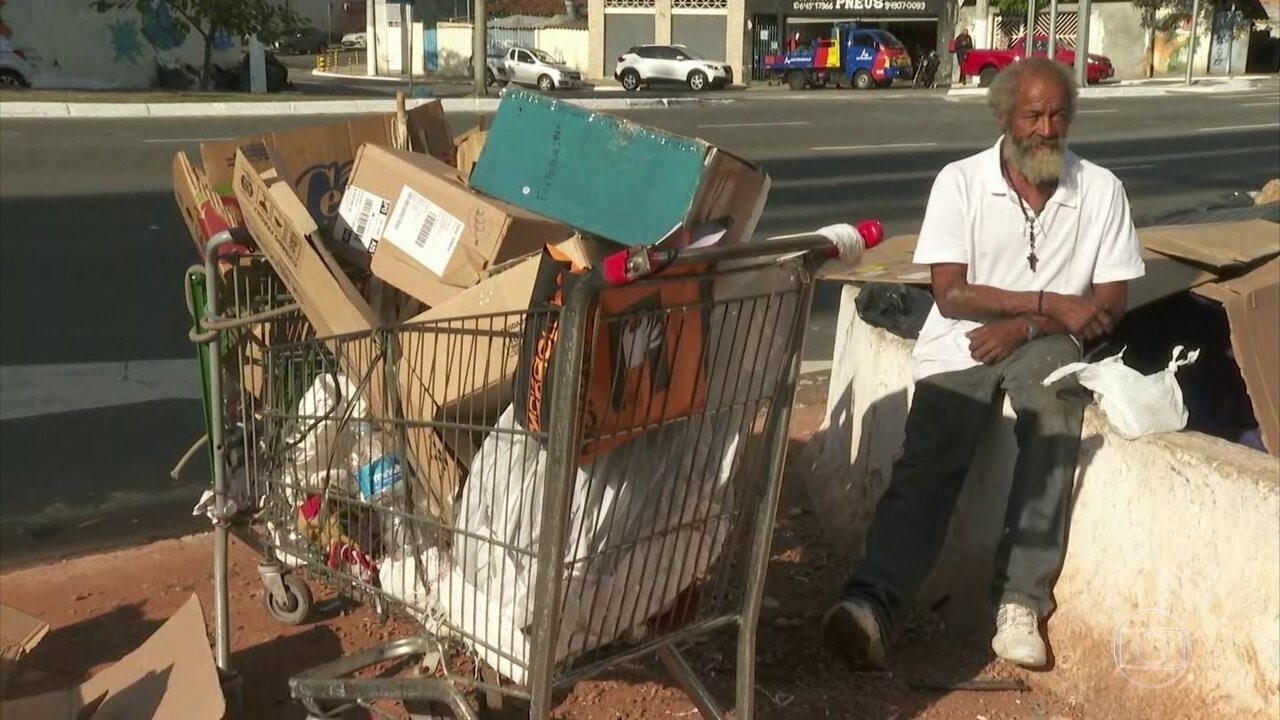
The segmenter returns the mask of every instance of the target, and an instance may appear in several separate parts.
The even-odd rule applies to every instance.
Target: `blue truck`
[[[844,88],[869,89],[875,87],[889,87],[897,79],[912,79],[913,73],[911,58],[903,44],[892,34],[884,30],[861,28],[852,23],[841,23],[834,26],[830,37],[816,38],[807,46],[793,48],[784,55],[766,56],[761,63],[767,77],[788,84],[792,90],[803,90],[810,87],[824,87],[831,83]]]

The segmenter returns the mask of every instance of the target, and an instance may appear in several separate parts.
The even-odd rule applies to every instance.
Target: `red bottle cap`
[[[874,247],[882,242],[884,235],[882,222],[874,220],[866,220],[856,225],[856,228],[861,235],[864,241],[864,247],[867,249]]]

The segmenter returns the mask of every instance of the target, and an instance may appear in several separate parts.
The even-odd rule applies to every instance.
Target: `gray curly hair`
[[[1014,63],[998,74],[988,90],[988,105],[994,115],[1002,124],[1006,124],[1016,105],[1019,89],[1023,80],[1028,77],[1037,77],[1048,78],[1059,83],[1065,92],[1067,98],[1070,120],[1075,118],[1078,95],[1078,89],[1069,69],[1066,65],[1047,58],[1033,57]]]

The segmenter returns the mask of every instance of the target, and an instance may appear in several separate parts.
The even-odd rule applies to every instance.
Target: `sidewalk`
[[[63,118],[158,118],[308,115],[345,115],[394,112],[397,106],[394,98],[368,99],[207,102],[50,102],[0,101],[0,119]],[[591,109],[609,111],[690,106],[730,102],[730,99],[711,97],[648,97],[568,98],[563,100]],[[451,97],[440,99],[445,112],[494,112],[501,100],[497,97],[481,98]],[[407,107],[412,108],[434,100],[418,98],[407,101]]]
[[[1191,86],[1186,86],[1184,78],[1160,78],[1111,82],[1094,85],[1080,89],[1080,98],[1146,97],[1192,94],[1236,93],[1275,88],[1277,79],[1276,75],[1245,75],[1230,77],[1208,77],[1196,78]],[[988,89],[980,87],[953,87],[947,93],[947,99],[985,96]]]

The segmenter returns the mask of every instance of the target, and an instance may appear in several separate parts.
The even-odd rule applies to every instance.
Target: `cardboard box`
[[[238,153],[234,186],[248,226],[257,243],[321,337],[356,333],[351,339],[326,341],[340,368],[355,385],[364,387],[364,397],[375,419],[398,418],[398,408],[387,393],[385,359],[397,349],[379,346],[379,337],[369,332],[381,324],[378,316],[325,247],[314,222],[287,182],[280,180],[273,168],[260,173],[243,153]],[[420,501],[418,511],[451,523],[453,499],[463,480],[462,468],[446,449],[440,436],[427,428],[408,428],[409,459],[419,484],[416,496]]]
[[[513,380],[520,363],[520,353],[532,295],[541,260],[541,252],[514,263],[472,288],[462,291],[446,303],[411,318],[401,337],[406,338],[398,371],[399,388],[407,416],[436,422],[491,427],[514,398]],[[445,442],[465,464],[476,454],[484,433],[460,431],[444,431]],[[555,246],[562,252],[586,266],[607,250],[590,241],[576,236]]]
[[[1271,455],[1280,457],[1280,260],[1274,260],[1240,277],[1200,286],[1193,292],[1221,303],[1227,316],[1233,353],[1245,382],[1255,417],[1259,424],[1265,447]]]
[[[457,151],[456,166],[462,179],[468,183],[475,165],[481,154],[488,136],[488,131],[475,128],[464,133],[456,139]]]
[[[220,720],[225,715],[226,707],[208,639],[201,603],[193,594],[191,599],[136,650],[82,684],[42,695],[6,701],[0,704],[0,720],[82,720],[126,718],[130,720]]]
[[[1173,255],[1177,247],[1186,248],[1187,253],[1203,260],[1206,267],[1215,267],[1225,270],[1239,266],[1238,258],[1248,258],[1251,263],[1267,257],[1266,245],[1273,240],[1280,246],[1275,224],[1264,221],[1144,228],[1138,231],[1141,253],[1147,268],[1146,275],[1130,283],[1127,309],[1131,311],[1168,296],[1215,280],[1219,275]],[[875,282],[927,286],[932,283],[929,266],[914,264],[913,259],[917,235],[898,235],[890,238],[865,253],[860,264],[850,269],[831,262],[820,271],[820,279],[843,282]],[[1220,255],[1199,248],[1212,248],[1215,238],[1231,238]]]
[[[243,221],[237,213],[233,214],[226,208],[221,197],[210,187],[203,172],[193,166],[185,153],[180,152],[175,155],[172,165],[172,176],[175,198],[184,222],[196,247],[198,256],[203,260],[208,241],[220,232],[242,225]],[[248,250],[244,247],[224,246],[220,250],[220,255],[232,254]]]
[[[373,248],[372,271],[374,275],[433,308],[444,303],[463,289],[478,284],[493,265],[535,252],[547,244],[561,241],[573,235],[569,227],[473,192],[462,183],[455,168],[427,156],[368,144],[360,150],[347,195],[360,197],[363,208],[386,208],[386,215],[369,222],[366,231]],[[381,239],[372,239],[373,230],[381,228]]]
[[[488,195],[564,223],[589,234],[631,246],[654,245],[679,225],[694,226],[724,218],[732,220],[724,242],[749,241],[761,214],[769,187],[769,178],[756,166],[699,140],[680,137],[524,90],[511,90],[505,93],[481,154],[470,177],[471,186]]]
[[[15,675],[23,658],[40,643],[49,630],[48,623],[38,618],[0,602],[0,697],[3,697],[9,683]]]
[[[246,155],[238,152],[236,160],[234,190],[247,226],[260,248],[320,335],[335,335],[368,330],[378,326],[379,319],[319,239],[317,226],[288,183],[280,180],[274,167],[261,174]]]
[[[1144,248],[1212,270],[1218,275],[1240,270],[1280,254],[1280,230],[1275,223],[1260,219],[1244,221],[1152,227],[1140,230],[1139,235]]]
[[[274,165],[280,177],[287,179],[326,237],[332,237],[338,223],[340,206],[358,149],[365,143],[392,145],[396,139],[396,115],[392,113],[383,115],[365,115],[339,123],[304,127],[233,140],[204,142],[199,148],[209,185],[231,205],[237,203],[232,186],[237,152],[244,154],[254,168],[263,171]],[[440,101],[433,100],[408,111],[406,115],[410,150],[430,154],[451,165],[456,159],[456,149]]]

